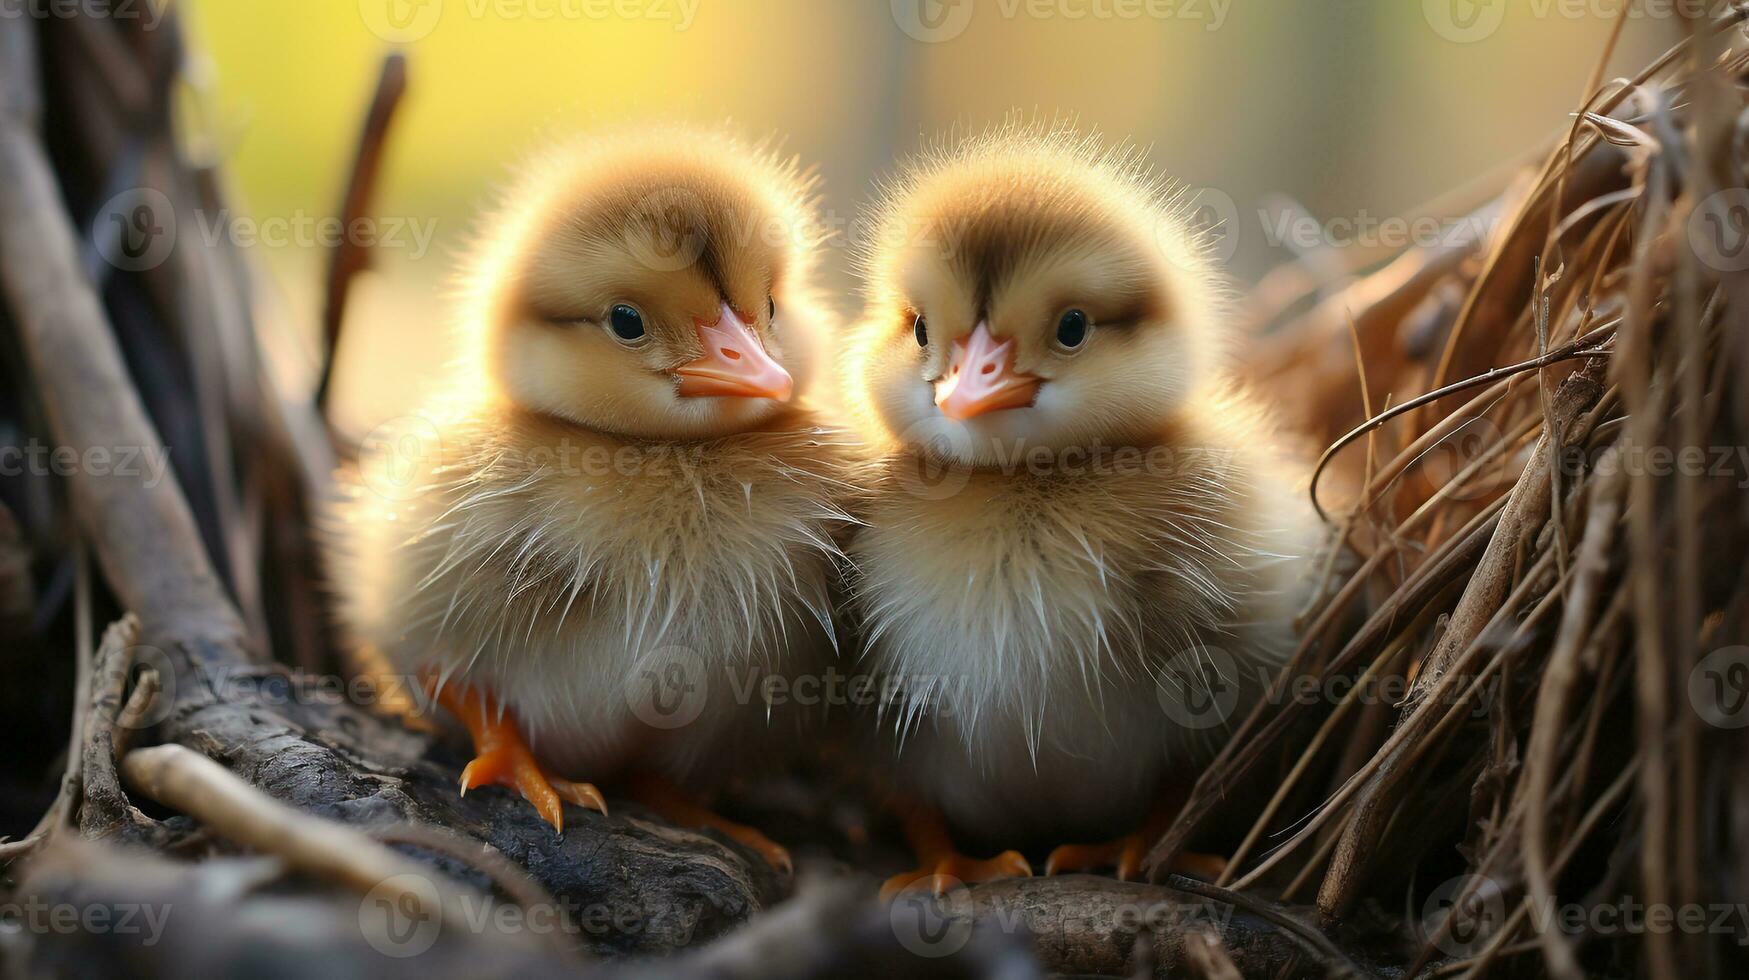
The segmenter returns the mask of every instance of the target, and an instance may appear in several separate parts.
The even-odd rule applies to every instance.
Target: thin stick
[[[1272,923],[1300,941],[1305,948],[1316,956],[1332,976],[1359,977],[1365,975],[1350,958],[1319,931],[1270,903],[1256,898],[1174,873],[1167,876],[1166,884],[1173,889],[1234,906]]]
[[[1504,367],[1493,368],[1481,374],[1452,383],[1404,402],[1361,424],[1340,438],[1324,452],[1314,469],[1309,490],[1312,506],[1327,524],[1330,519],[1318,500],[1317,485],[1322,474],[1336,454],[1355,440],[1395,418],[1450,395],[1518,374],[1542,369],[1552,364],[1583,357],[1596,356],[1607,352],[1602,335],[1613,330],[1613,322],[1544,355]]]
[[[340,214],[342,229],[352,229],[356,222],[368,218],[372,198],[381,166],[387,133],[406,88],[406,62],[404,53],[397,51],[386,56],[382,64],[375,93],[364,122]],[[349,232],[341,236],[330,253],[322,316],[323,359],[314,398],[319,411],[325,409],[328,401],[347,300],[353,278],[369,265],[369,253],[365,245]]]
[[[467,894],[465,886],[447,880],[431,868],[399,855],[361,831],[293,809],[267,796],[214,761],[179,745],[161,745],[132,751],[122,759],[121,772],[129,787],[162,805],[189,815],[225,838],[286,861],[292,868],[341,884],[360,893],[379,893],[446,919],[458,929],[468,929],[467,920],[453,904],[432,906],[431,894]]]

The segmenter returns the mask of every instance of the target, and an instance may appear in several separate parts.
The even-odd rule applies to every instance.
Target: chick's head
[[[491,223],[464,287],[470,301],[464,321],[480,366],[495,390],[519,406],[609,433],[636,438],[704,438],[748,430],[782,412],[808,374],[807,335],[818,315],[809,284],[812,252],[818,237],[809,198],[812,183],[793,164],[727,135],[709,131],[665,130],[571,144],[539,156],[507,196],[502,210]]]
[[[894,183],[877,217],[875,243],[864,256],[868,306],[849,347],[846,382],[853,410],[872,428],[905,445],[926,441],[928,451],[971,465],[988,465],[1019,449],[1125,444],[1158,430],[1196,385],[1221,368],[1218,325],[1225,290],[1180,200],[1138,167],[1131,152],[1101,150],[1094,142],[1060,130],[1004,130],[923,157]],[[956,437],[937,438],[946,426]]]

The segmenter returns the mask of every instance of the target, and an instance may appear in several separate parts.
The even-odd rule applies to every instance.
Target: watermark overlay
[[[1235,199],[1223,190],[1210,186],[1183,187],[1176,193],[1173,204],[1156,221],[1154,227],[1155,243],[1167,261],[1183,266],[1208,261],[1218,264],[1230,262],[1237,250],[1241,236],[1241,214]]]
[[[228,209],[197,209],[187,215],[179,215],[168,197],[154,188],[128,188],[112,197],[97,210],[91,222],[91,235],[105,261],[119,270],[137,272],[161,266],[171,255],[180,238],[192,226],[197,243],[209,249],[227,243],[240,249],[334,248],[347,243],[363,248],[405,250],[414,261],[427,255],[436,236],[438,221],[436,217],[372,216],[345,221],[337,217],[311,214],[300,209],[288,215],[258,216],[235,214]]]
[[[0,477],[67,477],[80,476],[137,480],[148,490],[161,485],[170,472],[170,448],[162,446],[99,446],[79,447],[46,444],[32,437],[21,445],[0,445]]]
[[[889,906],[888,912],[891,928],[900,945],[913,955],[931,959],[957,954],[971,941],[975,928],[975,919],[954,901],[945,902],[928,893],[920,891],[908,891],[896,896]],[[963,898],[966,887],[964,883],[952,878],[939,883],[944,897],[955,900]]]
[[[389,216],[356,218],[348,222],[332,216],[312,215],[299,209],[286,216],[257,217],[246,215],[232,215],[226,208],[213,212],[198,209],[195,214],[202,245],[215,247],[227,240],[238,248],[264,247],[278,249],[291,247],[331,249],[346,243],[369,249],[405,249],[411,259],[418,260],[428,253],[437,231],[438,219]]]
[[[1481,875],[1462,875],[1447,880],[1430,892],[1424,901],[1419,919],[1413,915],[1406,917],[1416,925],[1419,940],[1453,957],[1468,957],[1482,951],[1507,920],[1507,904],[1505,890],[1496,879]]]
[[[220,665],[203,672],[203,683],[223,701],[269,707],[391,707],[418,716],[433,714],[436,706],[422,675],[369,672],[346,676],[250,665]],[[132,645],[127,651],[135,673],[155,672],[160,686],[155,700],[136,716],[124,715],[118,723],[127,728],[147,729],[164,720],[174,706],[176,675],[167,652],[153,645]]]
[[[1094,21],[1138,22],[1145,21],[1192,23],[1211,33],[1225,26],[1234,0],[889,0],[894,22],[904,34],[923,43],[943,43],[961,36],[977,15],[1006,20],[1026,19],[1071,23]]]
[[[1680,446],[1643,444],[1625,441],[1615,446],[1604,445],[1590,449],[1580,446],[1567,446],[1557,455],[1557,467],[1563,476],[1577,477],[1589,474],[1604,476],[1620,473],[1633,477],[1729,480],[1739,489],[1749,489],[1749,445]]]
[[[915,40],[927,43],[942,43],[959,37],[970,24],[975,10],[975,0],[890,0],[890,9],[895,23],[902,32]]]
[[[652,271],[673,272],[691,267],[701,258],[710,239],[702,217],[706,208],[701,198],[692,190],[682,187],[667,187],[641,197],[624,220],[627,225],[638,230],[641,234],[627,236],[630,256]],[[754,221],[738,214],[730,230],[729,241],[744,246],[757,242],[777,246],[786,243],[789,233],[780,223]]]
[[[941,675],[882,671],[846,672],[830,665],[820,672],[776,671],[757,666],[734,668],[714,664],[686,646],[659,647],[626,677],[623,687],[626,703],[636,717],[654,729],[673,730],[696,722],[714,697],[737,708],[762,707],[768,716],[771,710],[791,707],[811,710],[840,708],[873,709],[879,714],[901,707],[910,718],[924,715],[949,718],[971,700],[970,690],[975,678],[969,674]]]
[[[386,501],[399,502],[414,499],[428,491],[440,477],[446,462],[444,433],[431,418],[417,414],[407,414],[392,417],[378,424],[361,439],[357,472],[360,484]]]
[[[423,495],[448,477],[446,468],[454,462],[479,459],[481,446],[459,431],[444,431],[429,417],[415,413],[391,417],[376,426],[360,440],[359,481],[366,489],[391,502],[407,501]],[[492,446],[491,471],[507,480],[534,475],[581,479],[640,476],[683,478],[702,466],[707,449],[703,444],[628,443],[615,446],[566,436],[554,442],[520,451]]]
[[[683,924],[704,921],[709,917],[698,914],[709,901],[703,897],[660,907],[632,903],[586,902],[565,895],[526,905],[465,892],[453,896],[447,907],[434,880],[424,875],[410,872],[384,879],[363,896],[356,911],[359,928],[367,943],[378,952],[391,958],[410,958],[428,951],[449,931],[475,935],[528,935],[585,938],[642,934],[661,921],[665,928],[682,923],[683,941],[690,927]]]
[[[1233,917],[1233,907],[1218,903],[1172,899],[1126,902],[1063,916],[1049,915],[1033,907],[988,907],[979,912],[971,890],[962,881],[947,876],[930,880],[931,890],[908,890],[899,894],[888,906],[889,923],[901,946],[918,957],[933,959],[953,955],[964,949],[980,931],[1028,935],[1045,944],[1051,937],[1097,933],[1123,936],[1174,935],[1207,929],[1224,935]]]
[[[1687,688],[1690,703],[1707,723],[1720,729],[1738,729],[1749,726],[1749,646],[1735,645],[1715,650],[1702,659],[1690,672]]]
[[[420,40],[431,34],[446,16],[478,20],[492,19],[505,21],[574,22],[643,21],[664,24],[677,32],[688,30],[694,23],[702,0],[358,0],[358,10],[366,28],[389,43],[406,44]]]
[[[1495,35],[1504,24],[1508,8],[1512,8],[1515,16],[1538,20],[1560,19],[1567,20],[1593,19],[1612,22],[1624,16],[1631,21],[1714,20],[1729,12],[1733,0],[1422,0],[1422,12],[1427,24],[1443,39],[1454,43],[1469,44],[1484,41]]]
[[[1227,724],[1238,709],[1241,697],[1241,667],[1233,656],[1219,647],[1209,646],[1183,651],[1171,660],[1156,679],[1156,693],[1160,706],[1173,721],[1186,729],[1203,730]]]
[[[1336,706],[1347,703],[1401,707],[1416,698],[1429,699],[1451,707],[1466,705],[1471,719],[1484,719],[1500,704],[1505,692],[1498,676],[1481,683],[1472,693],[1468,684],[1433,695],[1420,689],[1408,675],[1402,673],[1297,675],[1278,682],[1278,671],[1267,662],[1245,661],[1219,646],[1205,646],[1186,650],[1173,657],[1155,679],[1156,695],[1163,711],[1178,725],[1195,731],[1216,728],[1235,721],[1239,712],[1250,709],[1258,699],[1275,706]]]
[[[1497,225],[1496,217],[1470,214],[1452,216],[1376,214],[1365,209],[1347,215],[1319,218],[1286,199],[1276,199],[1252,212],[1242,211],[1234,197],[1218,186],[1189,186],[1177,190],[1174,202],[1158,220],[1154,229],[1158,245],[1170,262],[1228,264],[1244,240],[1256,240],[1274,248],[1301,254],[1329,249],[1360,249],[1372,251],[1399,251],[1415,248],[1459,248],[1491,236]]]
[[[140,937],[139,944],[149,947],[159,943],[172,910],[167,903],[132,903],[76,904],[64,902],[51,902],[35,897],[28,897],[18,901],[0,902],[0,933],[51,935],[98,934]]]
[[[0,0],[0,20],[26,18],[40,20],[102,19],[140,21],[146,31],[155,30],[164,16],[166,3],[149,0]]]
[[[684,646],[671,645],[658,648],[640,659],[640,663],[626,679],[623,688],[627,705],[638,719],[653,728],[667,730],[681,728],[697,720],[710,700],[711,688],[709,677],[711,673],[697,652]]]
[[[1320,220],[1304,212],[1285,207],[1259,209],[1258,216],[1267,242],[1272,246],[1308,251],[1324,248],[1354,248],[1388,250],[1415,248],[1455,248],[1488,238],[1497,223],[1494,218],[1477,215],[1450,217],[1427,215],[1411,217],[1374,214],[1364,209],[1351,216],[1341,216]]]
[[[1472,501],[1492,496],[1506,488],[1513,474],[1510,466],[1512,454],[1503,444],[1506,434],[1487,416],[1479,416],[1466,421],[1418,455],[1413,470],[1429,489],[1454,502]]]
[[[1011,439],[977,436],[967,424],[939,415],[930,415],[911,425],[898,435],[898,442],[909,451],[894,462],[893,477],[908,494],[924,499],[946,499],[964,490],[974,472],[1014,477],[1111,478],[1155,477],[1164,478],[1192,473],[1216,480],[1227,477],[1236,463],[1234,451],[1202,447],[1116,445],[1098,441],[1055,446],[1022,438]],[[977,459],[975,467],[964,461]]]
[[[874,708],[879,715],[900,706],[912,718],[926,715],[949,719],[972,700],[971,687],[975,679],[970,673],[945,675],[896,672],[842,672],[829,665],[823,673],[764,673],[746,672],[731,681],[737,704],[760,703],[771,709],[791,705],[807,708]]]
[[[98,209],[91,222],[91,237],[103,259],[118,270],[136,272],[156,268],[170,256],[176,241],[178,220],[176,210],[167,196],[154,188],[132,188],[112,196]]]
[[[378,883],[363,896],[358,907],[358,924],[366,942],[379,953],[394,958],[406,958],[422,954],[435,945],[443,931],[442,898],[434,882],[422,874],[407,873],[391,876]]]
[[[830,663],[818,671],[786,671],[742,663],[731,666],[680,644],[656,646],[626,672],[619,686],[629,714],[654,730],[674,730],[696,723],[713,704],[769,714],[774,709],[903,711],[907,718],[952,718],[977,700],[978,675],[969,672],[940,674],[877,669],[845,671]],[[1277,706],[1337,706],[1349,702],[1400,707],[1419,697],[1466,709],[1473,719],[1487,718],[1506,694],[1498,678],[1437,693],[1420,690],[1405,673],[1299,675],[1280,681],[1271,663],[1245,659],[1217,646],[1201,646],[1173,656],[1155,678],[1155,694],[1165,715],[1182,727],[1200,730],[1226,725],[1261,699]],[[209,670],[203,680],[222,700],[268,707],[339,707],[385,708],[414,717],[430,717],[440,712],[430,672],[366,672],[350,675],[312,673],[275,667],[240,665]],[[1690,680],[1690,695],[1697,709],[1720,728],[1749,726],[1749,646],[1722,649],[1697,667]],[[156,647],[138,644],[128,650],[136,672],[155,671],[162,687],[155,701],[136,716],[121,719],[127,727],[148,728],[163,720],[173,705],[175,676],[168,654]],[[446,682],[468,691],[479,678],[457,677]]]
[[[1676,934],[1728,936],[1739,946],[1749,946],[1749,903],[1647,903],[1625,893],[1604,901],[1564,902],[1552,897],[1540,900],[1509,900],[1505,887],[1491,876],[1468,874],[1448,879],[1428,894],[1416,923],[1418,938],[1452,957],[1473,957],[1497,939],[1512,910],[1525,903],[1530,930],[1543,935],[1558,933],[1572,938]]]
[[[704,443],[611,443],[565,436],[551,443],[520,450],[476,443],[464,430],[443,428],[430,416],[412,413],[390,417],[375,426],[360,439],[359,484],[386,501],[399,502],[417,499],[468,471],[469,461],[485,458],[483,450],[490,448],[491,473],[507,481],[533,476],[587,480],[631,476],[690,479],[703,467],[708,448]],[[901,432],[898,441],[910,451],[893,460],[893,476],[907,493],[925,499],[946,499],[964,490],[975,469],[961,461],[977,458],[976,472],[1032,477],[1167,478],[1192,473],[1211,479],[1225,479],[1237,463],[1234,451],[1205,447],[1116,445],[1098,441],[1056,446],[1029,440],[978,437],[967,424],[933,413]]]
[[[928,712],[950,717],[969,700],[974,677],[969,674],[939,675],[878,671],[844,671],[830,664],[820,671],[778,671],[755,665],[731,666],[713,661],[685,645],[663,645],[640,658],[621,681],[622,696],[632,715],[651,728],[670,731],[695,723],[713,701],[739,708],[872,709],[881,712],[902,705],[913,714]],[[433,716],[439,711],[431,674],[383,671],[343,675],[245,665],[215,667],[203,676],[205,684],[223,700],[267,707],[384,707],[415,717]],[[135,645],[128,650],[135,670],[156,672],[162,686],[155,701],[136,717],[123,717],[122,725],[144,729],[163,721],[174,703],[175,674],[166,652],[152,645]],[[448,681],[472,691],[468,678]]]
[[[1704,264],[1717,272],[1728,273],[1749,270],[1749,189],[1738,187],[1715,192],[1701,201],[1691,214],[1687,228],[1691,248]]]
[[[899,442],[911,451],[897,456],[893,463],[893,476],[903,490],[911,496],[926,500],[945,500],[963,491],[971,478],[971,468],[950,461],[968,458],[973,450],[972,437],[967,427],[945,416],[936,415],[927,417],[909,426],[899,436]]]
[[[1737,946],[1749,946],[1749,903],[1690,903],[1675,905],[1664,903],[1644,903],[1627,894],[1608,902],[1584,903],[1562,903],[1551,900],[1530,903],[1530,921],[1533,929],[1540,933],[1559,932],[1573,937],[1632,936],[1654,934],[1717,935],[1734,937]]]

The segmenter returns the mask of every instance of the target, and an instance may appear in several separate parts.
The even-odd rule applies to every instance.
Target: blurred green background
[[[935,135],[1001,120],[1011,110],[1064,118],[1146,147],[1155,166],[1190,184],[1217,188],[1235,202],[1239,218],[1230,272],[1248,282],[1290,257],[1257,213],[1284,194],[1320,220],[1377,218],[1406,211],[1518,157],[1551,136],[1575,107],[1624,0],[624,0],[184,0],[201,70],[193,110],[203,147],[227,166],[238,215],[290,223],[335,213],[381,56],[395,45],[408,51],[410,87],[393,131],[374,214],[406,223],[355,290],[339,367],[337,412],[347,427],[364,426],[408,403],[446,360],[443,287],[467,241],[473,215],[522,152],[555,134],[650,117],[734,121],[750,135],[775,135],[821,173],[827,222],[847,231],[874,178]],[[250,249],[273,283],[263,313],[276,363],[301,379],[314,365],[322,250],[306,235],[288,234]],[[1632,17],[1606,77],[1633,73],[1678,37],[1679,23]],[[847,313],[856,307],[846,250],[836,247],[825,265]],[[434,240],[421,249],[414,230],[429,228]]]

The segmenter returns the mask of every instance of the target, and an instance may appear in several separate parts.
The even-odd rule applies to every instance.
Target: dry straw
[[[1181,850],[1227,797],[1254,789],[1269,801],[1234,851],[1223,884],[1314,903],[1326,926],[1385,916],[1397,926],[1411,968],[1446,975],[1678,975],[1743,975],[1749,930],[1735,904],[1749,897],[1749,731],[1749,662],[1744,545],[1749,544],[1749,286],[1749,117],[1741,9],[1716,22],[1690,24],[1689,37],[1633,79],[1591,80],[1584,103],[1544,159],[1470,214],[1489,234],[1412,250],[1373,272],[1328,288],[1297,318],[1281,315],[1315,291],[1304,268],[1274,276],[1253,299],[1259,326],[1274,326],[1256,374],[1265,382],[1293,378],[1303,428],[1327,443],[1314,493],[1339,545],[1276,697],[1249,718],[1198,785],[1182,819],[1152,852],[1157,865]],[[1327,700],[1286,697],[1293,676],[1407,678],[1407,697],[1366,698],[1378,685],[1324,684]],[[1671,910],[1667,929],[1659,912],[1635,925],[1632,908]]]

